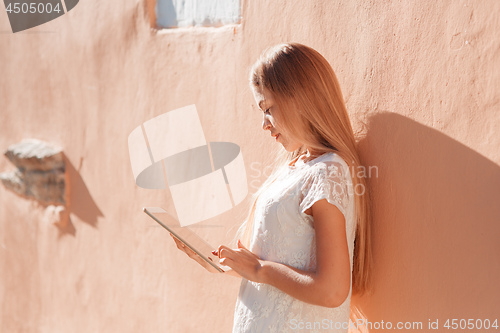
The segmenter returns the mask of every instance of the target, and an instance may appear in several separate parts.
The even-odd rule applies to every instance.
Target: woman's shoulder
[[[328,202],[335,204],[347,219],[347,214],[352,195],[352,182],[350,178],[349,168],[343,158],[334,152],[329,152],[321,155],[313,160],[305,172],[301,189],[304,198],[300,205],[302,210],[308,209],[317,199],[326,198]]]
[[[352,184],[352,175],[350,171],[350,167],[342,157],[335,152],[329,152],[323,154],[314,160],[306,171],[306,178],[326,177],[328,179],[332,181],[339,182],[345,184]]]

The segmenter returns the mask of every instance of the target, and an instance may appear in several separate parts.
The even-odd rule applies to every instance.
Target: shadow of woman
[[[429,324],[438,320],[440,330],[448,318],[494,319],[497,315],[500,286],[497,281],[500,271],[500,205],[497,201],[500,197],[500,166],[467,146],[434,129],[400,115],[383,111],[368,118],[366,137],[359,142],[360,154],[365,166],[375,166],[379,174],[372,173],[369,181],[373,194],[373,224],[372,231],[374,262],[372,295],[353,299],[353,304],[362,308],[367,320],[372,323],[378,322],[379,327],[367,327],[369,331],[381,329],[380,322],[391,322],[394,329],[397,322],[420,322],[423,329],[429,329]],[[416,326],[408,331],[417,331]]]

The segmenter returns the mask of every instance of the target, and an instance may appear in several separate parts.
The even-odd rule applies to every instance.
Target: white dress
[[[345,217],[351,272],[353,267],[353,255],[355,231],[354,198],[351,178],[348,166],[340,156],[332,152],[327,153],[307,162],[299,160],[292,166],[285,167],[284,172],[259,198],[257,203],[251,241],[249,249],[263,259],[286,264],[296,268],[312,271],[316,269],[316,251],[314,221],[312,216],[305,214],[306,210],[319,200],[324,199],[338,207]],[[348,328],[352,287],[352,273],[351,275],[351,288],[345,302],[336,308],[321,307],[300,301],[270,285],[242,279],[234,315],[233,332],[347,332]]]

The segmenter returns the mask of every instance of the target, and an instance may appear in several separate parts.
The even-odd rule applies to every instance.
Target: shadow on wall
[[[360,150],[365,166],[378,166],[378,177],[372,173],[370,181],[374,195],[373,247],[374,253],[373,295],[352,301],[362,308],[369,322],[422,321],[424,329],[428,327],[428,320],[438,318],[441,325],[448,318],[495,318],[500,287],[497,280],[500,273],[500,205],[496,202],[500,197],[500,167],[496,164],[468,147],[436,130],[394,113],[382,112],[369,117],[367,135],[360,143]]]
[[[62,235],[66,234],[75,235],[76,231],[71,220],[71,214],[75,215],[82,221],[97,229],[98,218],[104,217],[102,213],[96,204],[91,195],[80,174],[81,162],[78,170],[77,171],[66,156],[64,156],[66,169],[66,173],[68,178],[67,184],[69,184],[68,211],[68,222],[61,226],[58,226]]]

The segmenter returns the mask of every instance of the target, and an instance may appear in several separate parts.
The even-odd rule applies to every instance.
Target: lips
[[[275,135],[271,135],[274,137],[275,137],[276,141],[277,140],[280,134],[279,133]]]

